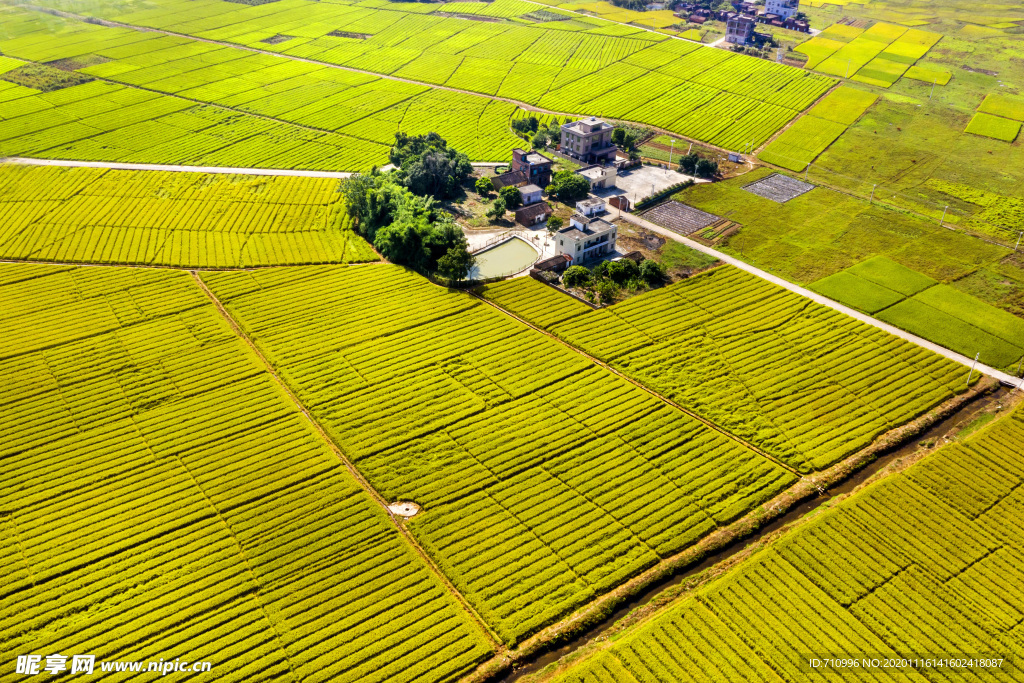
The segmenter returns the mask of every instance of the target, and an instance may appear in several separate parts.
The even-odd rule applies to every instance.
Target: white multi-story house
[[[765,14],[773,14],[778,16],[784,20],[789,19],[799,12],[799,0],[766,0],[765,9]]]
[[[595,216],[586,216],[580,213],[575,213],[570,219],[570,225],[558,232],[555,236],[555,248],[556,254],[563,254],[571,258],[573,264],[578,264],[594,258],[615,252],[617,231],[617,226]]]

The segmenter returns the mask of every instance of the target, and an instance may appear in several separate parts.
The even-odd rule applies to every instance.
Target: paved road
[[[784,279],[759,269],[736,258],[694,241],[635,215],[618,212],[619,218],[679,242],[773,283],[816,302],[862,321],[969,367],[974,364],[974,360],[965,356],[841,304],[814,292],[798,286]],[[1021,379],[982,364],[978,362],[976,369],[1002,382],[1016,386],[1023,384]]]
[[[291,176],[325,178],[347,178],[358,174],[353,172],[341,172],[291,169],[268,169],[240,167],[170,165],[93,161],[86,161],[13,157],[0,158],[0,165],[5,163],[25,165],[91,168],[103,168],[119,170],[140,170],[229,174],[240,174],[274,176]],[[473,167],[492,167],[506,164],[509,162],[472,162]]]
[[[147,164],[97,161],[81,161],[9,157],[0,159],[0,163],[40,166],[99,168],[122,170],[134,170],[236,174],[275,176],[292,176],[326,178],[346,178],[355,174],[348,172],[340,172],[286,169],[267,169],[240,167],[200,166]]]

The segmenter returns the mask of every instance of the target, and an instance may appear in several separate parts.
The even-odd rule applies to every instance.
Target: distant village
[[[757,30],[759,24],[763,28],[779,28],[806,33],[810,31],[810,26],[804,14],[800,11],[799,0],[765,0],[763,7],[754,2],[741,1],[732,2],[730,9],[711,9],[699,2],[678,2],[671,6],[675,16],[693,24],[702,25],[710,21],[720,21],[726,25],[725,42],[736,45],[759,45],[771,41],[771,35]]]

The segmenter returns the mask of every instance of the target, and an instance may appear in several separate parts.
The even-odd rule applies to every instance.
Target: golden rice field
[[[335,179],[276,176],[221,175],[194,173],[0,165],[0,259],[92,263],[159,265],[206,268],[377,261],[378,257],[371,247],[354,232]]]

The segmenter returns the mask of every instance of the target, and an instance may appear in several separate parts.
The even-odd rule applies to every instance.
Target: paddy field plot
[[[375,261],[379,257],[353,229],[341,198],[338,179],[48,167],[0,164],[0,259],[181,266],[198,268]]]
[[[751,264],[802,285],[808,285],[880,254],[936,281],[952,282],[971,275],[982,265],[1000,264],[1013,250],[940,227],[937,220],[928,220],[875,203],[822,185],[784,204],[779,204],[745,191],[743,187],[776,171],[765,167],[739,177],[719,182],[698,184],[677,194],[676,199],[710,213],[724,215],[743,226],[721,249]],[[1012,214],[1011,205],[1003,207],[1008,221]]]
[[[1003,663],[944,680],[1019,680],[1018,658],[1024,650],[1018,628],[1024,613],[1021,564],[1024,560],[1023,494],[1024,472],[1019,456],[1024,448],[1024,414],[1020,409],[969,438],[941,449],[908,470],[885,479],[806,522],[727,573],[661,613],[620,635],[609,648],[599,649],[548,680],[563,683],[602,681],[629,683],[658,680],[701,681],[705,670],[720,671],[723,680],[804,681],[808,674],[800,667],[810,643],[832,655],[901,657],[910,652],[948,651],[995,654]],[[912,672],[832,670],[828,675],[842,680],[897,680],[937,672],[933,669]]]
[[[0,496],[0,652],[7,661],[26,653],[95,654],[98,660],[153,660],[178,655],[212,662],[218,679],[226,681],[327,679],[351,682],[449,680],[462,675],[493,652],[487,636],[408,543],[385,512],[355,479],[188,273],[174,270],[0,264],[0,473],[5,483]]]
[[[106,60],[79,70],[104,82],[140,88],[170,97],[166,106],[203,103],[257,115],[260,127],[278,124],[274,137],[313,136],[293,145],[310,164],[350,164],[349,170],[363,170],[382,156],[396,131],[437,130],[456,148],[479,160],[503,160],[518,141],[507,128],[515,105],[489,97],[496,95],[565,114],[607,116],[646,123],[730,149],[758,146],[835,84],[833,79],[803,70],[644,31],[634,36],[564,30],[569,22],[487,22],[410,10],[409,3],[386,3],[373,8],[335,3],[310,4],[289,0],[254,7],[213,0],[165,1],[146,11],[101,4],[92,11],[104,18],[222,42],[202,44],[188,38],[61,20],[26,10],[6,9],[12,27],[7,40],[0,38],[3,53],[32,63],[95,56]],[[84,154],[86,128],[60,130],[65,154]],[[196,149],[202,158],[255,154],[264,147],[255,142],[225,151]],[[46,153],[45,138],[8,142],[21,155]],[[367,72],[409,79],[413,83],[375,78]],[[276,149],[275,164],[296,156]],[[479,93],[476,95],[434,89],[436,85]],[[116,139],[103,138],[104,146],[119,149]],[[258,54],[240,48],[253,46],[266,51]],[[278,37],[302,33],[295,42]],[[280,127],[285,121],[301,128]]]
[[[843,24],[834,24],[819,34],[798,46],[795,50],[808,56],[807,67],[835,76],[886,88],[892,85],[942,38],[942,34],[879,22],[866,30]]]
[[[908,421],[966,387],[965,367],[731,267],[722,267],[599,310],[576,315],[546,328],[552,333],[697,414],[721,426],[803,473],[824,468],[870,443],[878,435]]]
[[[793,171],[801,171],[824,151],[867,111],[877,100],[877,95],[843,85],[827,95],[804,116],[796,121],[758,154],[759,159]]]
[[[1024,353],[1024,319],[986,303],[963,291],[936,281],[880,255],[809,285],[810,289],[972,358],[979,353],[980,362],[1014,372],[1018,362]]]
[[[445,290],[401,268],[385,265],[205,273],[201,276],[339,446],[384,499],[415,501],[422,510],[406,524],[444,573],[506,643],[516,642],[747,512],[796,481],[794,472],[608,371],[577,352],[467,294]],[[574,302],[556,312],[526,302],[546,296],[534,287],[523,296],[506,284],[488,289],[525,316],[539,310],[549,323],[572,318],[579,310]]]

